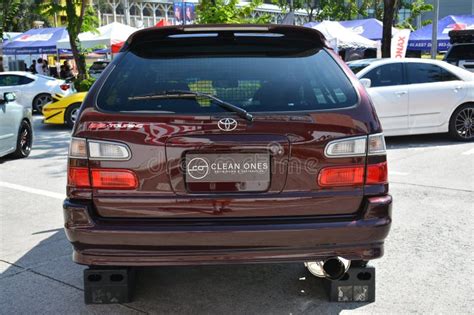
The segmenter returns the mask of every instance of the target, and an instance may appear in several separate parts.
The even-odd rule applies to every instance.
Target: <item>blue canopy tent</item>
[[[350,29],[357,34],[369,39],[374,40],[381,40],[382,38],[383,26],[382,22],[374,18],[368,19],[355,20],[343,21],[338,22],[346,28]]]
[[[32,29],[14,38],[3,45],[3,55],[15,55],[38,54],[57,54],[57,48],[56,44],[58,40],[67,37],[67,32],[65,28],[41,28],[37,29]]]
[[[474,29],[474,15],[463,15],[459,16],[449,15],[438,21],[438,35],[437,37],[438,51],[447,51],[450,46],[449,31],[453,30]],[[411,33],[408,45],[408,50],[425,51],[431,50],[432,30],[432,24],[420,28],[416,31]]]

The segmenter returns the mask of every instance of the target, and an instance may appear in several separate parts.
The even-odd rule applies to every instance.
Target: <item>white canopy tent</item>
[[[312,26],[312,28],[316,29],[322,33],[326,38],[329,43],[335,44],[338,49],[357,48],[377,48],[378,45],[376,41],[373,41],[356,34],[356,33],[342,26],[340,23],[332,21],[324,21],[316,25]]]
[[[80,33],[79,38],[82,48],[87,49],[94,48],[100,46],[105,46],[109,48],[114,44],[125,41],[129,36],[137,30],[137,29],[127,25],[116,22],[97,28],[98,33],[88,32]],[[57,41],[57,49],[71,49],[69,41],[69,37]]]

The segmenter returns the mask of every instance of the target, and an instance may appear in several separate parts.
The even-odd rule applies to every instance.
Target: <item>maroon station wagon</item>
[[[74,249],[73,258],[76,263],[92,266],[153,266],[275,262],[305,262],[313,274],[334,279],[341,277],[349,268],[350,263],[364,266],[367,261],[383,256],[384,241],[390,229],[392,199],[388,192],[386,150],[381,126],[367,93],[349,69],[327,45],[321,33],[309,28],[279,25],[196,25],[143,29],[130,36],[122,50],[92,87],[83,104],[72,134],[68,165],[67,198],[64,203],[65,230]]]

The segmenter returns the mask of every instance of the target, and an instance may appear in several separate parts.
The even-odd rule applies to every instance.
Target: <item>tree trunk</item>
[[[81,51],[80,43],[78,37],[79,33],[81,32],[84,15],[85,14],[86,0],[81,0],[81,6],[79,16],[76,16],[76,8],[75,4],[73,0],[66,0],[66,8],[68,19],[68,31],[70,44],[73,56],[77,67],[78,73],[77,81],[81,81],[87,78],[87,74],[84,54]]]
[[[75,62],[77,67],[78,72],[78,76],[77,77],[78,81],[81,81],[87,78],[87,73],[85,59],[84,55],[80,50],[79,41],[78,39],[72,40],[70,36],[70,43],[73,56]]]
[[[382,58],[390,58],[391,49],[392,29],[393,22],[395,9],[396,8],[397,0],[384,0],[383,28],[382,47]]]

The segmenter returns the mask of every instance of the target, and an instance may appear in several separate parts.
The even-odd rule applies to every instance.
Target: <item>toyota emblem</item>
[[[238,124],[236,120],[232,118],[223,118],[218,121],[218,128],[223,131],[232,131],[236,129]]]

